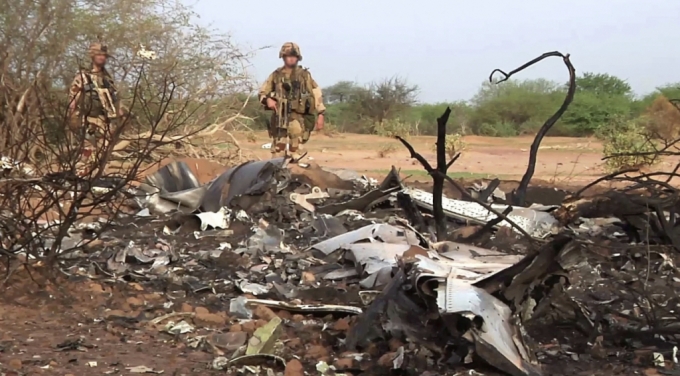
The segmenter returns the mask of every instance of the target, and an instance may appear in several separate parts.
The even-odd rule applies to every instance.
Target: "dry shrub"
[[[380,123],[374,125],[374,129],[376,134],[380,136],[387,137],[394,137],[398,136],[405,139],[412,135],[414,131],[413,125],[398,118],[394,119],[385,120]]]
[[[378,155],[380,158],[384,158],[398,150],[398,146],[392,143],[385,143],[380,146],[378,150]]]
[[[653,165],[657,160],[656,148],[646,124],[646,118],[631,119],[617,118],[600,127],[597,136],[603,141],[603,153],[606,159],[606,165],[609,170],[614,171],[619,171],[623,169],[644,167]]]
[[[255,132],[251,131],[250,131],[246,133],[246,138],[249,143],[255,143],[257,142],[257,138]]]
[[[645,112],[645,117],[647,121],[647,127],[654,136],[664,141],[671,141],[680,137],[680,111],[663,95],[658,95]]]
[[[463,139],[463,135],[457,133],[453,134],[446,135],[445,144],[445,150],[449,158],[453,158],[456,154],[464,151],[467,146]],[[436,148],[437,146],[436,141],[433,148],[436,153]]]

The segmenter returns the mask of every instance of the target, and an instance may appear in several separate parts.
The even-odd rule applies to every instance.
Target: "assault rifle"
[[[94,79],[90,76],[89,78],[90,82],[97,93],[105,112],[108,119],[115,119],[118,114],[115,107],[115,101],[111,93],[109,88],[103,88],[99,87],[96,79]]]
[[[276,128],[287,128],[291,112],[291,105],[288,98],[290,93],[291,87],[289,83],[284,83],[281,85],[276,85],[282,88],[273,93],[275,94],[274,100],[275,99],[277,104],[276,109],[276,119],[275,124]]]

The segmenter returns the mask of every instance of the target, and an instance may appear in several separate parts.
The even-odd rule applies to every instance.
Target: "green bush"
[[[606,165],[610,171],[618,171],[627,168],[631,168],[649,166],[655,163],[656,159],[656,155],[642,155],[639,153],[651,153],[656,150],[655,145],[650,139],[645,121],[645,118],[627,119],[623,117],[614,118],[614,119],[599,128],[596,136],[603,141],[603,153],[606,158],[607,156]]]
[[[510,137],[517,136],[519,133],[517,128],[513,124],[500,122],[502,123],[493,124],[485,123],[480,126],[475,133],[482,136],[499,137]]]
[[[398,118],[394,119],[389,119],[382,122],[374,125],[374,129],[376,134],[380,136],[387,137],[394,137],[398,136],[403,138],[407,138],[413,134],[414,129],[412,124],[404,121]]]
[[[450,134],[446,136],[445,143],[445,149],[447,154],[449,158],[453,158],[457,153],[462,152],[466,149],[466,145],[461,134],[455,133],[457,134]],[[436,142],[433,146],[434,151],[436,152],[437,145]]]

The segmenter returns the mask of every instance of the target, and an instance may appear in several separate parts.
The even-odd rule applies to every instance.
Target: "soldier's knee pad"
[[[294,138],[299,138],[302,134],[302,128],[301,123],[297,120],[293,120],[289,122],[288,129],[288,134],[289,138],[293,139]]]

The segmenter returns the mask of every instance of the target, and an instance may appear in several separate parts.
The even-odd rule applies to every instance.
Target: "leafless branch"
[[[526,191],[535,171],[535,167],[537,160],[537,154],[543,138],[552,127],[566,111],[570,104],[573,100],[576,88],[576,74],[575,69],[571,63],[569,54],[565,55],[557,51],[545,53],[544,54],[507,73],[499,69],[493,70],[489,77],[490,82],[493,82],[493,77],[496,72],[500,73],[505,76],[496,83],[500,83],[506,81],[513,75],[549,57],[561,57],[568,70],[569,76],[569,87],[565,99],[560,107],[541,127],[535,137],[530,149],[528,166],[526,171],[522,178],[514,196],[514,204],[520,206],[525,206]]]

